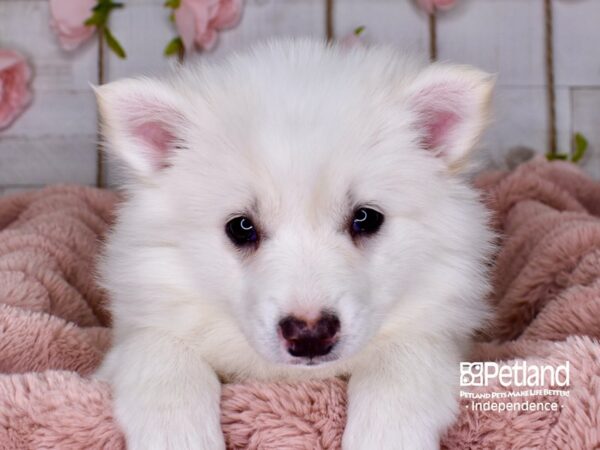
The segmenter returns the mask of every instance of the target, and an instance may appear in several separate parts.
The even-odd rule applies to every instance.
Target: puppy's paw
[[[120,419],[121,425],[125,432],[128,450],[225,450],[224,439],[220,427],[208,426],[200,419],[193,424],[189,418],[181,414],[142,413],[138,419],[132,417],[126,420]]]
[[[223,434],[219,422],[219,410],[208,410],[204,407],[172,408],[163,409],[161,406],[141,408],[138,404],[129,409],[126,405],[117,403],[116,413],[119,423],[125,434],[128,450],[224,450],[225,446]]]
[[[104,362],[99,374],[110,380],[113,392],[114,417],[125,434],[128,450],[224,450],[225,445],[220,423],[220,401],[221,385],[215,372],[194,349],[184,345],[177,339],[154,330],[135,335],[113,347]]]

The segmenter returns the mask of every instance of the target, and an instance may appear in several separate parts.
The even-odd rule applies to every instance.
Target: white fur
[[[484,125],[492,79],[474,69],[442,65],[424,67],[386,48],[346,50],[311,41],[284,41],[263,45],[220,64],[185,69],[165,82],[141,79],[115,82],[97,89],[110,151],[127,164],[132,178],[117,222],[108,240],[101,270],[103,284],[111,294],[115,342],[98,374],[113,385],[117,418],[124,429],[129,449],[224,449],[219,422],[219,375],[227,379],[292,379],[349,375],[349,414],[343,449],[437,449],[440,435],[457,413],[456,387],[458,366],[472,333],[485,320],[486,262],[491,246],[485,210],[464,178],[458,174]],[[279,318],[292,313],[316,314],[325,307],[338,313],[341,323],[341,340],[332,353],[311,366],[287,353],[276,331]],[[169,168],[160,169],[131,126],[146,121],[154,121],[176,136],[178,148],[168,148]],[[256,251],[241,253],[229,241],[223,229],[229,217],[250,211],[265,236]],[[455,112],[459,124],[443,136],[443,149],[422,149],[422,130],[414,125],[428,119],[429,104]],[[354,207],[366,204],[376,207],[386,216],[379,234],[355,243],[345,229]],[[437,93],[452,89],[447,99]],[[435,91],[434,99],[420,98]]]

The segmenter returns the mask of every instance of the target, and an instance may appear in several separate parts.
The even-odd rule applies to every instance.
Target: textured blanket
[[[473,399],[463,398],[460,417],[441,442],[444,449],[506,449],[510,448],[591,449],[600,447],[600,201],[600,185],[587,178],[573,165],[535,160],[511,172],[486,173],[475,180],[494,214],[494,224],[501,236],[500,248],[495,261],[493,303],[496,308],[495,320],[481,334],[472,354],[472,361],[502,361],[523,360],[531,364],[570,364],[569,396],[564,396],[552,391],[531,399],[559,403],[558,411],[473,411]],[[110,322],[105,296],[94,282],[94,259],[112,218],[117,197],[114,193],[83,187],[54,187],[0,199],[0,373],[0,449],[124,449],[123,437],[112,417],[109,386],[86,377],[97,367],[110,343]],[[345,418],[345,384],[340,380],[330,380],[295,384],[269,384],[249,383],[224,386],[222,400],[222,423],[228,446],[233,449],[339,449]],[[512,391],[494,383],[486,387],[461,388],[473,394]],[[530,399],[509,398],[502,402],[522,402]]]

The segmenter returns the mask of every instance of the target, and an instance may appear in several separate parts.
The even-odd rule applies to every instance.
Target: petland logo
[[[558,387],[565,387],[570,385],[570,366],[567,360],[564,365],[555,366],[547,365],[540,366],[533,364],[527,364],[526,361],[518,361],[511,365],[505,364],[499,364],[495,362],[460,362],[460,387],[475,386],[475,387],[484,386],[488,386],[491,380],[497,380],[501,386],[508,387],[540,387],[548,385]]]

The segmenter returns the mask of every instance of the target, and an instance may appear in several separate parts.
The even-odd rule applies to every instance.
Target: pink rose
[[[50,9],[52,17],[50,23],[52,28],[58,36],[61,46],[66,50],[72,50],[91,37],[96,28],[93,26],[87,26],[83,23],[92,16],[92,9],[96,6],[97,0],[50,0]]]
[[[194,44],[203,49],[209,50],[214,46],[217,36],[217,31],[235,26],[240,19],[242,7],[242,0],[181,0],[180,6],[175,10],[175,21],[177,29],[185,47],[186,51],[192,51]]]
[[[429,13],[433,13],[437,9],[449,9],[455,5],[456,0],[417,0],[420,7]]]
[[[0,49],[0,130],[8,127],[23,111],[30,102],[32,97],[28,84],[31,78],[31,70],[27,62],[23,56],[14,51],[4,49]]]

